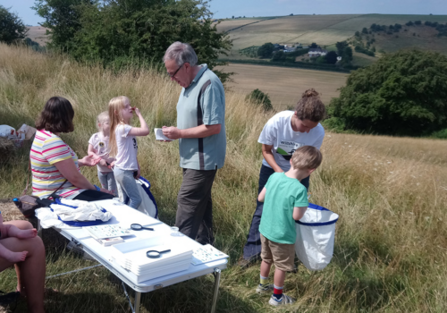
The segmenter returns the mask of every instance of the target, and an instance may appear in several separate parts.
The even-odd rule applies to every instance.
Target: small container
[[[179,232],[179,228],[175,226],[174,226],[172,227],[171,228],[171,236],[179,237],[183,236],[183,233]]]

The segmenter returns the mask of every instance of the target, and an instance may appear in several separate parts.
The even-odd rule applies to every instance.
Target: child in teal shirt
[[[269,301],[270,305],[274,306],[290,304],[296,301],[283,293],[283,289],[286,271],[294,271],[294,258],[295,254],[294,247],[296,236],[295,220],[301,219],[308,207],[307,192],[306,188],[299,182],[307,177],[321,164],[322,156],[319,150],[312,146],[302,146],[295,151],[290,161],[291,165],[291,169],[285,173],[283,172],[277,172],[271,175],[258,197],[258,201],[263,202],[265,201],[259,229],[261,236],[262,249],[261,256],[262,260],[260,272],[260,283],[255,290],[259,293],[271,292],[273,288],[273,294]],[[274,275],[274,285],[268,284],[268,277],[272,263],[276,268]]]

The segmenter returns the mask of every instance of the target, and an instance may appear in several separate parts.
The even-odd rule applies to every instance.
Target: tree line
[[[228,53],[232,46],[231,41],[226,34],[218,33],[210,11],[206,1],[200,0],[115,0],[100,1],[80,0],[36,0],[34,8],[39,16],[44,19],[42,26],[49,29],[49,41],[48,46],[50,50],[66,53],[78,61],[98,64],[117,69],[130,66],[135,67],[151,66],[155,63],[160,63],[166,49],[172,42],[179,41],[190,43],[197,53],[200,63],[207,63],[211,69],[224,63],[217,61],[219,55]],[[230,74],[214,70],[224,83]]]

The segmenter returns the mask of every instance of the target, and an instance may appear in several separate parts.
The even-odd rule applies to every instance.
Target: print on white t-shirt
[[[115,130],[115,134],[117,145],[118,150],[115,163],[115,167],[117,167],[123,170],[138,170],[137,156],[138,148],[136,137],[127,135],[132,128],[132,126],[125,124],[119,124]]]

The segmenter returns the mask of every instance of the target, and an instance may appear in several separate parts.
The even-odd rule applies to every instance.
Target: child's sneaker
[[[273,285],[274,284],[268,284],[264,286],[260,284],[259,283],[256,289],[256,291],[259,295],[260,294],[272,293],[274,288]]]
[[[296,300],[284,294],[283,294],[280,300],[278,300],[272,295],[269,301],[269,304],[273,306],[285,305],[289,305],[295,302]]]

